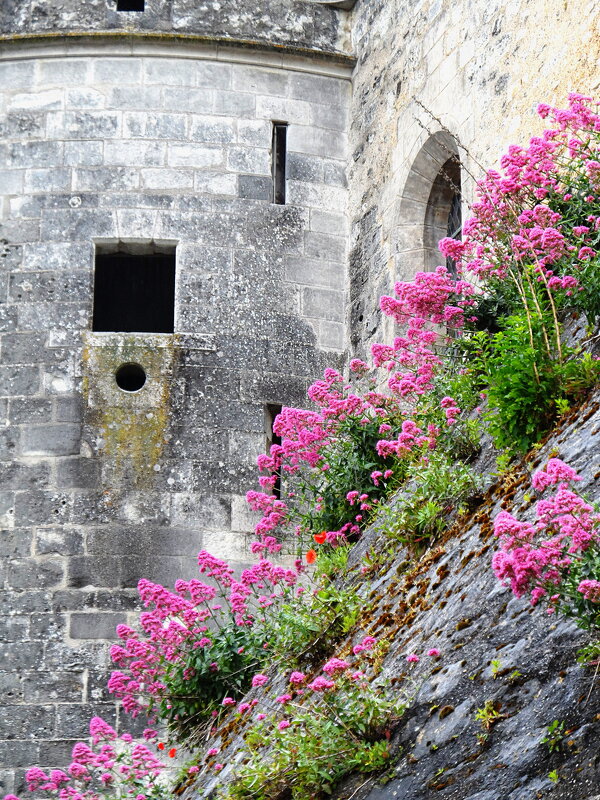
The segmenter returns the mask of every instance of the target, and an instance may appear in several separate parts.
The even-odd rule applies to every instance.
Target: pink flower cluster
[[[90,733],[95,749],[80,741],[73,746],[71,763],[65,772],[61,770],[52,770],[48,773],[36,766],[27,770],[25,777],[29,792],[44,792],[61,800],[103,800],[108,786],[112,793],[124,792],[128,795],[145,798],[144,791],[152,792],[156,779],[166,766],[143,743],[137,743],[128,748],[133,739],[128,733],[119,738],[115,730],[101,718],[95,716],[90,722]],[[19,800],[13,795],[7,795],[14,800]]]
[[[559,459],[553,457],[543,469],[534,474],[531,482],[540,492],[549,487],[557,487],[553,495],[536,503],[536,524],[519,521],[507,511],[499,512],[494,523],[495,534],[500,538],[501,550],[492,557],[492,566],[497,578],[510,587],[517,598],[529,592],[534,606],[542,597],[548,597],[554,603],[558,599],[580,605],[581,596],[591,602],[596,602],[600,582],[593,580],[581,580],[576,590],[580,597],[572,595],[570,575],[585,563],[600,565],[600,518],[589,504],[568,487],[581,479],[575,471]]]
[[[596,257],[593,235],[599,221],[592,215],[588,216],[588,225],[574,223],[572,214],[557,211],[556,206],[573,199],[573,186],[591,186],[593,192],[599,189],[598,178],[597,144],[600,120],[591,98],[571,93],[568,109],[554,109],[542,104],[537,109],[542,119],[550,118],[555,124],[540,136],[532,138],[528,147],[511,146],[501,160],[502,172],[490,171],[478,186],[478,199],[472,206],[473,217],[464,224],[462,242],[446,239],[439,243],[441,251],[455,260],[459,268],[485,279],[504,279],[514,266],[533,265],[539,281],[545,283],[549,290],[563,292],[567,297],[575,291],[584,291],[579,279],[582,263]],[[590,203],[596,198],[592,194],[584,199]],[[557,200],[552,210],[547,203]]]
[[[229,617],[236,626],[252,626],[257,611],[282,600],[297,581],[298,573],[263,559],[241,572],[239,580],[234,578],[233,571],[226,562],[204,551],[198,554],[199,571],[215,582],[216,586],[207,584],[197,579],[176,581],[174,592],[142,578],[138,585],[138,592],[145,607],[151,609],[139,615],[143,635],[125,625],[117,626],[117,634],[123,643],[113,645],[110,652],[112,661],[122,669],[113,672],[108,682],[108,689],[122,701],[124,709],[134,717],[157,701],[167,697],[167,673],[176,665],[182,665],[184,680],[193,680],[195,672],[187,667],[191,653],[198,648],[212,650],[214,636],[208,636],[209,626],[218,629],[220,619]],[[214,604],[217,595],[221,602]],[[219,670],[215,660],[213,669]]]

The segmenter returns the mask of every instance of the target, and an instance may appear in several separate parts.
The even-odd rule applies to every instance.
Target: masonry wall
[[[429,138],[445,129],[456,142],[463,162],[464,217],[473,194],[473,179],[495,165],[510,142],[524,143],[543,127],[535,112],[538,102],[564,104],[570,90],[597,96],[600,82],[598,23],[600,19],[600,3],[594,0],[571,3],[524,0],[483,2],[466,0],[451,3],[438,0],[359,0],[352,15],[354,44],[358,65],[354,76],[350,148],[351,246],[351,337],[354,351],[363,353],[371,342],[394,335],[382,323],[377,301],[382,294],[390,294],[395,280],[408,279],[427,264],[422,239],[428,195],[445,150],[434,150],[432,157],[423,157],[422,149]]]
[[[266,449],[265,403],[302,404],[307,386],[327,365],[341,365],[345,348],[346,246],[346,138],[349,66],[232,48],[217,53],[199,44],[176,50],[168,44],[140,42],[127,45],[94,41],[4,44],[0,52],[0,187],[2,194],[0,426],[0,570],[4,640],[0,647],[0,690],[7,707],[0,712],[1,792],[20,791],[23,766],[66,764],[74,740],[85,735],[92,714],[114,719],[115,710],[105,690],[109,642],[118,623],[135,618],[137,580],[143,576],[170,585],[177,578],[196,574],[195,556],[202,547],[239,565],[249,560],[248,545],[253,523],[243,495],[256,485],[255,458]],[[94,248],[176,247],[175,334],[91,333]],[[272,204],[271,150],[272,120],[289,122],[287,205]],[[115,384],[115,369],[127,362],[141,363],[147,374],[146,386],[136,394],[125,393]]]

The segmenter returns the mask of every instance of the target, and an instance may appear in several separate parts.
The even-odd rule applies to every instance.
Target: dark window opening
[[[143,12],[145,9],[145,0],[117,0],[117,11],[132,12]]]
[[[286,200],[286,159],[287,123],[273,123],[272,158],[273,203],[278,204],[285,204]]]
[[[168,252],[131,253],[122,251],[112,252],[97,252],[95,260],[93,319],[92,330],[102,332],[139,332],[172,333],[174,329],[175,284],[175,249],[171,247]]]
[[[145,371],[141,365],[134,363],[127,363],[120,366],[115,373],[115,380],[120,389],[126,392],[137,392],[146,384],[146,375]]]
[[[266,447],[266,453],[270,454],[271,445],[281,445],[281,437],[274,432],[273,428],[276,417],[281,413],[282,408],[282,404],[266,404],[265,409]],[[281,499],[281,475],[277,474],[275,483],[272,492],[276,499]]]
[[[439,265],[441,256],[438,247],[438,243],[442,238],[449,237],[460,240],[462,235],[461,182],[460,158],[454,155],[447,159],[441,167],[431,189],[426,210],[424,235],[425,267],[433,268]],[[452,275],[456,275],[456,266],[452,258],[446,258],[446,267]]]

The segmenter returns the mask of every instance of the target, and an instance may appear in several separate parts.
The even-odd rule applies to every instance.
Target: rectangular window
[[[117,11],[132,12],[143,12],[145,9],[145,0],[117,0]]]
[[[276,204],[285,204],[286,200],[286,144],[288,123],[274,122],[273,127],[272,154],[272,171],[273,193],[273,202]]]
[[[175,247],[159,247],[148,245],[148,252],[143,253],[143,245],[124,246],[110,253],[97,247],[95,259],[94,285],[93,330],[104,332],[141,332],[172,333],[174,329],[175,285]],[[134,250],[133,254],[125,250]]]
[[[278,404],[266,404],[265,409],[266,446],[266,453],[269,454],[272,445],[281,445],[281,437],[273,431],[273,426],[276,418],[282,409],[282,405]],[[278,499],[281,499],[281,476],[277,475],[272,494]]]

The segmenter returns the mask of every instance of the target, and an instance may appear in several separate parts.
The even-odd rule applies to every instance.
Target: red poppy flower
[[[161,742],[160,741],[157,745],[157,748],[162,751],[163,750],[165,749],[165,744]]]
[[[326,540],[327,534],[326,530],[322,532],[317,534],[312,535],[315,542],[319,544],[323,544]]]
[[[168,753],[168,754],[170,758],[174,758],[176,754],[176,748],[171,748]]]
[[[314,549],[313,550],[312,548],[307,551],[306,556],[306,560],[308,564],[311,564],[315,562],[317,558],[317,554]]]

